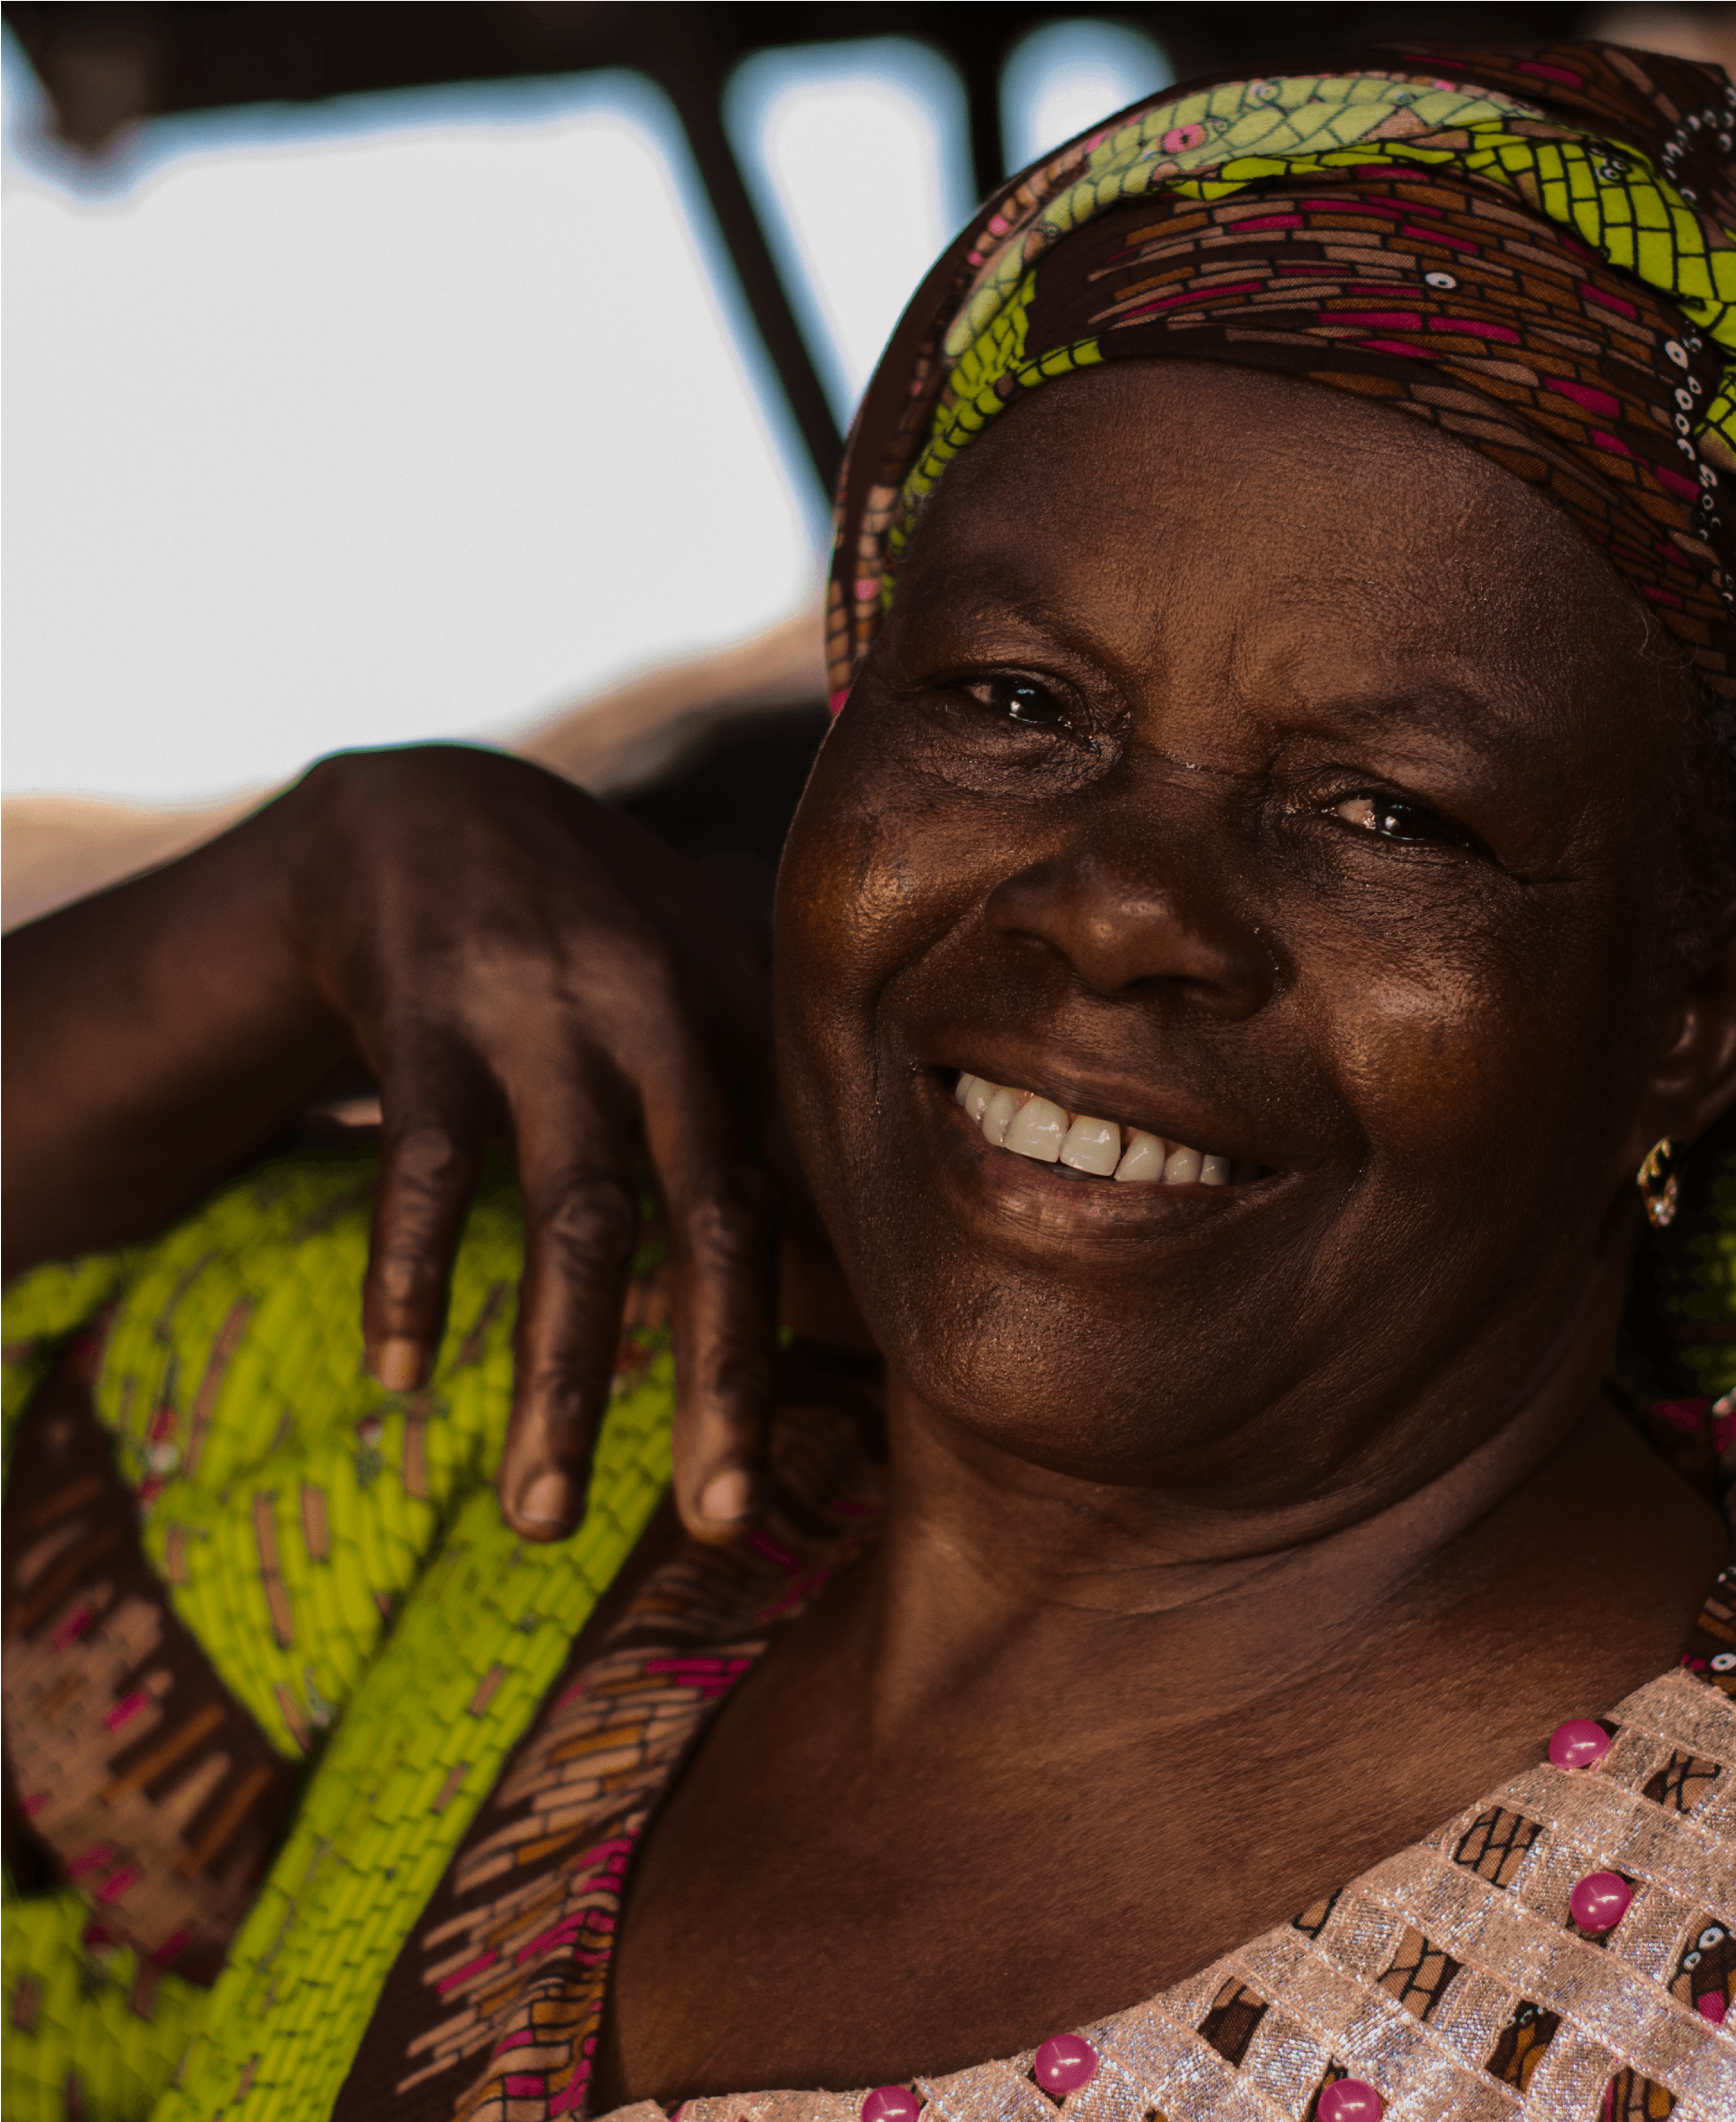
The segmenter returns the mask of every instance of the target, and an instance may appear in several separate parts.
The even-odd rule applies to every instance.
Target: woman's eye
[[[1392,797],[1362,794],[1334,806],[1332,814],[1349,824],[1389,841],[1453,846],[1469,849],[1475,844],[1468,833],[1421,805]]]
[[[1028,679],[999,675],[979,681],[969,689],[992,709],[1022,725],[1048,728],[1065,727],[1068,719],[1062,705],[1046,688]]]

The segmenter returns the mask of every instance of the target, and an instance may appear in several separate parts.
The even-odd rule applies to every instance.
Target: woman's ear
[[[1714,1124],[1736,1100],[1736,902],[1727,906],[1701,952],[1683,975],[1682,989],[1665,1026],[1669,1041],[1651,1072],[1641,1112],[1642,1129],[1650,1138],[1640,1147],[1641,1156],[1652,1141],[1665,1135],[1691,1143]]]

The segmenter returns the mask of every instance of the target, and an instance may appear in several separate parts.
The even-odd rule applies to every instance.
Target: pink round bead
[[[1316,2107],[1318,2122],[1381,2122],[1384,2105],[1376,2090],[1365,2081],[1346,2077],[1323,2088]]]
[[[1701,1995],[1696,2000],[1696,2008],[1701,2017],[1715,2025],[1722,2025],[1726,2020],[1728,2007],[1726,1996],[1720,1991],[1710,1991]]]
[[[908,2088],[899,2086],[883,2086],[868,2092],[860,2108],[861,2122],[915,2122],[923,2106]]]
[[[1566,1769],[1589,1768],[1608,1754],[1611,1742],[1609,1735],[1592,1720],[1575,1718],[1563,1722],[1552,1734],[1548,1748],[1549,1759],[1557,1768]]]
[[[1622,1919],[1632,1900],[1632,1889],[1619,1874],[1599,1871],[1583,1877],[1570,1891],[1569,1907],[1572,1919],[1584,1930],[1595,1934],[1612,1929]]]
[[[1090,2082],[1099,2067],[1099,2057],[1094,2048],[1080,2036],[1065,2033],[1047,2040],[1036,2052],[1033,2074],[1041,2088],[1053,2094],[1064,2094],[1078,2090]]]

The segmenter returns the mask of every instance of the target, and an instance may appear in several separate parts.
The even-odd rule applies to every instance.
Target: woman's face
[[[805,1166],[867,1320],[897,1376],[931,1409],[1025,1458],[1111,1483],[1189,1483],[1202,1493],[1295,1493],[1389,1448],[1389,1433],[1430,1408],[1421,1456],[1446,1461],[1501,1416],[1588,1289],[1594,1253],[1660,1118],[1649,1081],[1671,1038],[1672,1008],[1654,998],[1659,892],[1684,753],[1682,678],[1630,594],[1547,502],[1477,454],[1334,391],[1252,372],[1150,362],[1052,384],[1002,417],[942,480],[900,579],[894,607],[815,768],[784,860],[778,910],[781,1067]],[[1232,1161],[1234,1184],[1179,1186],[1079,1176],[990,1145],[951,1096],[959,1070]]]

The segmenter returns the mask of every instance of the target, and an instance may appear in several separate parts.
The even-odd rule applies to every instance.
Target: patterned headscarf
[[[1736,702],[1736,201],[1732,156],[1736,91],[1719,69],[1603,44],[1382,52],[1375,64],[1169,91],[1113,119],[1007,184],[931,272],[884,353],[853,428],[839,493],[828,625],[833,704],[838,706],[891,601],[898,563],[943,470],[1020,390],[1113,359],[1184,357],[1280,371],[1393,407],[1463,440],[1565,507],[1683,643],[1707,687]]]

